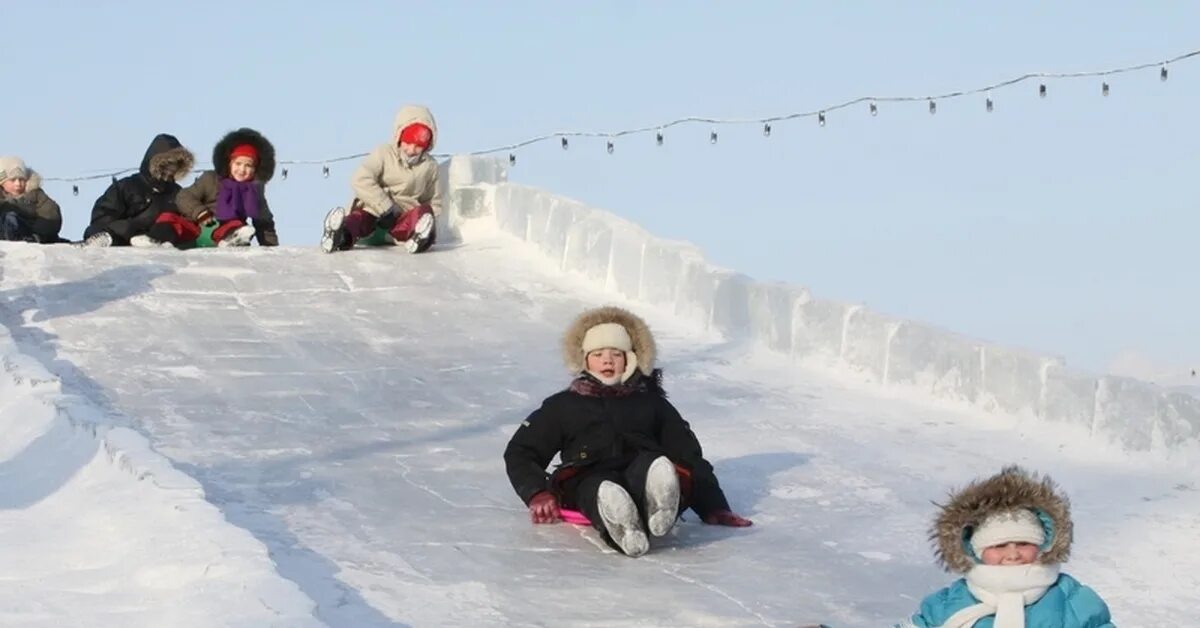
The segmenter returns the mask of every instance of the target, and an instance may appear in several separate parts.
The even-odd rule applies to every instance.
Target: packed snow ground
[[[768,352],[726,342],[664,312],[615,299],[576,277],[563,275],[524,244],[484,230],[418,257],[385,248],[326,256],[312,248],[190,251],[105,250],[3,245],[0,321],[16,342],[1,353],[30,355],[98,413],[87,421],[132,428],[203,488],[207,503],[193,490],[181,496],[108,460],[89,431],[59,427],[51,455],[37,454],[50,477],[31,490],[7,468],[31,457],[32,437],[0,447],[0,523],[5,545],[0,611],[22,624],[112,625],[103,614],[129,607],[122,625],[299,625],[304,612],[331,626],[787,626],[820,621],[839,626],[886,626],[912,612],[921,596],[950,581],[934,565],[924,530],[946,490],[1015,461],[1056,476],[1073,498],[1078,536],[1069,571],[1106,597],[1120,626],[1189,625],[1200,600],[1200,559],[1191,549],[1200,531],[1200,492],[1195,455],[1131,455],[1070,429],[971,413],[858,385],[848,376],[807,369]],[[533,526],[505,478],[500,454],[515,425],[570,378],[559,362],[559,335],[578,311],[605,302],[633,307],[657,333],[670,397],[697,431],[735,509],[756,522],[746,531],[704,526],[691,515],[645,558],[629,559],[602,548],[591,532],[565,525]],[[6,433],[32,432],[53,419],[6,409],[30,385],[3,381]],[[197,567],[211,563],[226,567],[197,577]],[[265,589],[283,601],[260,603]]]

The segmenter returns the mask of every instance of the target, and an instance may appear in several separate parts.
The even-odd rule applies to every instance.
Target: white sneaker
[[[413,233],[405,243],[406,250],[410,253],[416,253],[420,247],[429,237],[434,225],[434,215],[426,213],[421,216],[414,227]]]
[[[601,483],[598,490],[598,509],[602,520],[609,535],[622,552],[631,557],[636,557],[646,553],[649,548],[649,541],[643,530],[636,506],[627,491],[618,484],[606,480]]]
[[[113,242],[113,237],[108,231],[100,231],[90,236],[80,243],[79,246],[84,247],[110,247]]]
[[[244,225],[225,234],[223,238],[217,244],[218,247],[242,247],[249,246],[256,232],[255,227],[248,225]]]
[[[336,207],[330,211],[324,219],[323,230],[320,245],[322,250],[327,253],[331,253],[340,248],[344,241],[344,234],[342,228],[346,215],[346,210],[340,207]]]
[[[680,487],[675,466],[666,456],[660,456],[652,462],[646,476],[645,499],[645,509],[649,531],[652,536],[659,537],[665,536],[673,527],[677,519],[680,496]]]

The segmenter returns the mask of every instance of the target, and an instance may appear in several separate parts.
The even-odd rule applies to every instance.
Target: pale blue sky
[[[986,84],[1031,71],[1083,71],[1154,60],[1200,48],[1200,4],[1192,2],[719,2],[346,2],[3,2],[4,122],[0,152],[18,154],[49,176],[136,164],[153,134],[171,131],[206,160],[218,135],[241,124],[258,128],[274,141],[282,159],[308,159],[362,152],[387,138],[394,109],[411,100],[431,105],[441,125],[440,151],[467,151],[565,129],[610,130],[692,115],[743,117],[812,109],[861,95],[919,95]],[[1053,81],[1044,100],[1031,83],[995,92],[996,112],[986,115],[982,97],[944,102],[932,117],[924,104],[884,105],[875,119],[863,108],[831,114],[823,130],[811,120],[777,124],[770,140],[756,126],[720,128],[720,143],[710,146],[706,125],[672,129],[663,148],[647,136],[622,139],[610,157],[600,141],[575,140],[567,153],[553,143],[521,151],[511,179],[568,195],[638,221],[658,235],[695,242],[717,263],[756,277],[805,284],[821,296],[863,303],[888,313],[933,322],[973,336],[1061,354],[1082,367],[1101,368],[1121,350],[1133,350],[1165,365],[1200,365],[1196,251],[1200,59],[1174,66],[1165,84],[1154,70],[1111,78],[1112,95],[1101,98],[1099,80]],[[319,167],[299,168],[268,188],[284,244],[314,244],[323,211],[348,199],[349,162],[322,179]],[[66,213],[65,235],[78,238],[104,182],[93,182],[72,198],[69,186],[49,185]]]

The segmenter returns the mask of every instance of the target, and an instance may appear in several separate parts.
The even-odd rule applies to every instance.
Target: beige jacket
[[[400,130],[409,124],[419,122],[428,126],[433,133],[430,150],[436,145],[437,137],[436,123],[429,109],[419,105],[409,105],[402,108],[396,115],[393,127],[392,140],[378,147],[367,156],[352,176],[351,184],[355,197],[350,206],[358,204],[373,215],[380,216],[394,204],[404,211],[425,203],[431,207],[436,216],[442,213],[442,195],[440,190],[438,164],[427,152],[416,165],[410,166],[402,160],[397,139]]]

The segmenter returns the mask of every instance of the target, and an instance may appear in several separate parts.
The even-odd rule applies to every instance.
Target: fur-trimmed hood
[[[1005,467],[1000,473],[985,479],[975,481],[960,490],[951,493],[948,501],[941,509],[930,532],[930,539],[934,543],[936,556],[943,568],[950,572],[965,573],[980,562],[970,547],[970,536],[988,515],[1020,509],[1032,510],[1042,523],[1046,540],[1040,549],[1038,562],[1044,564],[1064,564],[1069,557],[1073,536],[1069,499],[1049,477],[1042,477],[1014,465]]]
[[[152,140],[145,153],[139,169],[140,174],[152,180],[170,182],[176,182],[184,178],[193,168],[195,161],[194,154],[180,144],[178,139],[169,134],[159,134]]]
[[[238,145],[247,144],[253,146],[258,154],[258,160],[255,167],[255,180],[265,183],[269,182],[273,177],[276,169],[276,154],[272,143],[256,130],[248,128],[240,128],[225,135],[214,147],[212,157],[213,168],[220,178],[228,178],[230,174],[230,154]]]
[[[629,311],[615,306],[606,306],[585,311],[576,318],[568,328],[563,338],[562,347],[565,364],[572,374],[577,374],[585,370],[585,357],[582,349],[584,338],[588,330],[597,325],[605,323],[616,323],[621,325],[628,333],[632,342],[633,350],[637,355],[638,368],[645,376],[653,375],[657,349],[654,338],[647,324],[641,318]]]
[[[396,144],[398,135],[403,128],[413,123],[422,123],[431,129],[432,137],[428,151],[432,151],[436,145],[438,136],[437,124],[429,108],[423,105],[413,105],[404,105],[395,115],[393,125],[392,144]]]

